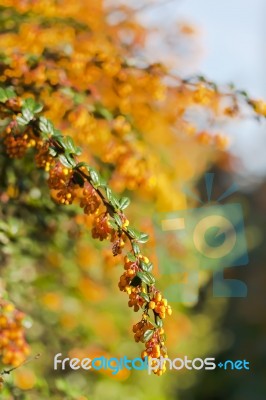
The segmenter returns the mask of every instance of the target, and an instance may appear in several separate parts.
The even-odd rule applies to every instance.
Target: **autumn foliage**
[[[189,319],[177,306],[171,317],[172,309],[161,293],[151,220],[154,211],[170,211],[187,207],[182,185],[197,179],[214,162],[226,163],[226,132],[215,131],[215,123],[248,115],[256,117],[266,116],[265,102],[252,99],[245,92],[229,87],[220,88],[203,77],[182,78],[162,63],[151,64],[145,57],[145,41],[150,32],[139,24],[134,11],[126,7],[105,9],[101,1],[70,0],[65,1],[0,1],[0,99],[1,161],[1,235],[3,274],[1,282],[0,347],[1,361],[4,365],[17,366],[27,357],[31,346],[38,351],[42,339],[52,355],[59,346],[75,354],[83,351],[76,344],[77,339],[92,354],[117,352],[111,341],[118,346],[131,322],[131,313],[126,313],[116,287],[128,295],[128,306],[138,313],[138,319],[132,323],[135,342],[144,342],[141,357],[167,356],[165,333],[170,336],[170,347],[175,348],[175,338],[171,336],[175,322],[164,324],[164,320],[179,320],[180,331],[189,332]],[[42,381],[38,389],[55,396],[70,391],[59,382],[56,389],[48,389]],[[29,314],[33,322],[27,345],[23,328],[23,312]],[[190,113],[207,116],[206,129],[199,128],[197,120]],[[57,340],[46,332],[50,322],[57,335]],[[78,390],[68,398],[85,399]],[[22,265],[21,276],[16,270],[19,259]],[[164,367],[155,371],[158,376],[166,371]],[[46,364],[42,373],[50,379]],[[23,378],[16,384],[23,389]]]

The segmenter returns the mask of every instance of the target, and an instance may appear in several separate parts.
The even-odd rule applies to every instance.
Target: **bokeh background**
[[[113,259],[105,243],[94,243],[88,230],[89,223],[79,215],[76,208],[63,209],[54,203],[46,189],[46,178],[35,171],[28,158],[22,161],[1,159],[1,186],[7,191],[10,201],[2,204],[1,216],[9,221],[9,229],[3,228],[4,251],[1,257],[3,283],[1,289],[10,293],[10,299],[28,315],[26,322],[27,334],[33,354],[41,353],[41,358],[19,369],[7,379],[2,398],[6,400],[21,399],[112,400],[123,398],[130,400],[266,400],[265,364],[266,344],[265,288],[266,156],[266,140],[265,123],[247,119],[226,124],[226,132],[230,140],[229,152],[216,166],[211,166],[209,151],[201,150],[203,160],[197,172],[198,152],[193,148],[187,165],[185,156],[193,145],[189,143],[180,152],[182,156],[178,185],[187,181],[202,199],[207,199],[203,172],[215,172],[213,197],[217,198],[235,181],[240,190],[224,202],[240,202],[243,206],[250,262],[247,266],[226,269],[226,277],[242,279],[248,286],[247,298],[213,298],[211,273],[202,275],[198,301],[190,304],[173,304],[174,316],[166,321],[167,340],[170,357],[214,357],[218,360],[233,359],[246,359],[250,361],[251,371],[170,371],[162,377],[148,376],[141,371],[123,371],[117,375],[102,371],[92,373],[67,371],[53,371],[53,356],[59,352],[72,357],[120,356],[137,357],[140,350],[139,344],[133,342],[131,327],[137,317],[128,309],[125,294],[117,291],[117,281],[121,272],[121,263]],[[252,1],[226,0],[217,3],[210,0],[159,1],[120,1],[136,10],[137,19],[151,31],[144,48],[138,55],[140,60],[166,61],[176,73],[186,77],[195,74],[203,74],[220,84],[233,82],[237,88],[248,90],[253,97],[266,97],[266,86],[264,70],[265,52],[263,48],[265,3],[261,0]],[[131,194],[133,201],[128,214],[135,225],[153,235],[152,219],[157,207],[148,193],[139,195],[113,183],[120,193]],[[176,255],[189,267],[190,258],[185,249],[176,247]],[[186,198],[179,187],[179,205],[196,206],[196,202]],[[148,249],[156,261],[156,239]],[[157,276],[162,286],[168,286],[167,278],[163,278],[157,269]],[[106,1],[104,6],[109,7],[120,2]]]

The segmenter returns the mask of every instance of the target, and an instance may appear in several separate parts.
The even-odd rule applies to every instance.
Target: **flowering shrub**
[[[2,118],[6,110],[6,119],[11,121],[6,126],[4,137],[4,144],[8,155],[13,158],[20,158],[24,156],[28,148],[36,147],[36,164],[49,172],[48,184],[51,190],[56,192],[55,198],[61,205],[69,205],[77,198],[86,215],[91,213],[94,217],[92,232],[92,237],[101,240],[109,239],[113,243],[112,250],[114,256],[120,254],[126,242],[130,242],[131,250],[125,257],[124,264],[125,271],[120,278],[119,285],[120,290],[126,292],[129,296],[129,307],[134,306],[134,312],[142,308],[142,318],[139,325],[134,325],[135,340],[145,342],[147,350],[145,354],[155,358],[166,354],[163,335],[162,322],[166,314],[171,315],[172,311],[166,300],[154,286],[155,280],[151,272],[153,267],[148,258],[141,253],[139,243],[145,243],[149,236],[132,228],[124,213],[124,209],[129,205],[129,198],[123,197],[119,200],[98,173],[85,162],[78,162],[78,156],[80,152],[70,137],[64,137],[56,130],[51,122],[44,117],[39,117],[38,114],[42,109],[41,105],[34,102],[32,98],[23,101],[14,97],[12,92],[2,89],[0,101],[2,102]],[[13,363],[17,360],[7,356],[3,358],[3,363]],[[153,311],[154,321],[150,320],[149,311]],[[158,376],[163,370],[157,370]],[[140,328],[135,330],[136,326]]]
[[[266,107],[264,101],[251,99],[246,92],[230,87],[220,88],[202,76],[185,79],[178,76],[162,63],[151,64],[137,55],[144,51],[145,38],[149,34],[137,21],[128,7],[106,10],[100,1],[70,0],[62,4],[54,0],[36,1],[2,0],[0,4],[0,118],[2,154],[6,164],[12,159],[24,159],[32,167],[33,163],[47,181],[51,197],[57,205],[81,206],[86,217],[80,219],[83,224],[90,227],[92,237],[100,241],[109,240],[112,244],[112,255],[125,266],[117,287],[129,297],[128,305],[141,314],[140,321],[133,325],[134,341],[146,343],[141,357],[166,357],[164,318],[172,314],[172,308],[155,285],[152,256],[141,248],[149,239],[148,234],[134,228],[124,212],[130,202],[129,197],[138,197],[144,202],[155,205],[156,209],[170,211],[185,205],[184,196],[180,189],[183,183],[200,176],[212,162],[224,159],[227,137],[215,129],[215,123],[248,115],[258,118],[266,115]],[[17,311],[8,311],[9,303],[1,300],[3,311],[0,320],[3,331],[0,336],[0,348],[3,364],[18,365],[28,352]],[[2,204],[14,203],[24,192],[23,184],[10,183],[4,174],[1,198]],[[199,127],[196,119],[189,116],[190,111],[206,115],[212,122],[212,129]],[[46,294],[42,301],[56,311],[61,300],[53,294]],[[80,282],[81,292],[87,294],[87,286],[94,287],[87,277]],[[55,225],[49,224],[48,236],[56,231]],[[68,327],[74,322],[66,317],[62,320]],[[154,371],[158,376],[166,371],[164,367]],[[123,16],[110,22],[117,11]],[[110,257],[106,256],[106,264],[111,263]],[[53,215],[60,212],[57,207]]]
[[[29,348],[25,340],[25,335],[22,323],[23,322],[24,314],[20,311],[16,310],[13,304],[5,300],[1,299],[0,306],[0,325],[1,329],[0,338],[1,348],[0,348],[2,360],[2,363],[16,366],[23,362],[25,358],[29,353]]]

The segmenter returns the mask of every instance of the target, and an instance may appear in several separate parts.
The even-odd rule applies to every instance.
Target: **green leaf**
[[[111,112],[101,104],[99,102],[95,107],[95,111],[94,113],[96,117],[98,116],[110,121],[113,119],[113,116]]]
[[[126,209],[129,205],[130,203],[130,199],[126,197],[122,197],[119,202],[119,208],[122,210]]]
[[[6,88],[5,90],[7,98],[10,99],[15,98],[16,96],[16,95],[15,91],[11,88]]]
[[[75,155],[77,155],[77,156],[81,154],[82,152],[82,148],[78,146],[76,146],[75,149]]]
[[[0,88],[0,102],[4,103],[8,100],[12,98],[15,98],[16,96],[16,94],[12,88]]]
[[[142,270],[147,272],[151,272],[153,267],[152,263],[150,262],[146,264],[145,262],[141,261],[140,264]]]
[[[95,186],[98,186],[99,182],[99,176],[97,172],[92,168],[90,166],[89,171],[92,182]]]
[[[129,251],[126,255],[129,260],[130,261],[135,262],[136,261],[136,257],[130,252]]]
[[[119,201],[115,195],[114,195],[112,191],[108,186],[106,189],[106,194],[107,198],[111,205],[115,208],[119,208]]]
[[[133,239],[136,239],[137,236],[136,231],[134,228],[128,227],[127,226],[127,230],[130,235]]]
[[[142,233],[142,232],[137,236],[136,240],[140,243],[146,243],[149,239],[149,235],[145,233]]]
[[[117,230],[118,226],[117,228],[117,225],[114,220],[108,220],[108,223],[110,227],[116,230]]]
[[[151,283],[152,284],[156,283],[155,282],[155,279],[153,275],[149,272],[147,272],[145,271],[146,276],[147,276]]]
[[[49,147],[49,153],[52,157],[56,157],[57,156],[57,152],[56,152],[55,148],[51,147]]]
[[[147,302],[150,302],[150,299],[147,293],[140,292],[142,293],[138,294]]]
[[[163,322],[161,318],[157,317],[156,323],[157,321],[157,326],[161,328],[163,326]]]
[[[148,330],[144,333],[143,337],[144,341],[145,342],[149,341],[152,337],[154,333],[154,331],[152,330]]]
[[[8,98],[4,89],[2,88],[0,88],[0,102],[5,103],[8,99]]]
[[[72,168],[75,168],[76,164],[76,163],[71,154],[66,153],[65,155],[68,161],[71,165]]]
[[[135,254],[140,254],[140,248],[138,244],[137,243],[133,241],[132,244],[133,250]]]
[[[115,196],[113,194],[112,199],[112,204],[115,208],[119,208],[119,199]]]
[[[247,98],[248,98],[248,93],[246,91],[242,90],[239,90],[236,92],[243,96]]]
[[[17,122],[21,125],[23,126],[29,124],[30,121],[34,119],[34,114],[39,112],[42,110],[43,106],[40,104],[35,102],[35,100],[31,98],[29,98],[25,100],[23,105],[22,108],[22,116],[17,117]]]
[[[44,117],[40,117],[39,120],[39,125],[40,131],[41,131],[43,135],[41,136],[45,139],[47,139],[54,134],[55,130],[53,125],[48,119]]]
[[[133,228],[129,227],[127,229],[130,234],[132,237],[132,238],[136,239],[137,242],[142,243],[146,243],[148,241],[149,237],[146,233],[140,232]]]
[[[155,282],[155,280],[153,276],[149,273],[145,271],[138,271],[137,274],[138,278],[139,276],[140,278],[145,284],[150,285],[154,284]]]
[[[32,98],[26,98],[24,102],[24,106],[34,114],[38,113],[43,110],[43,105],[39,103],[35,102],[36,101]]]
[[[66,167],[68,168],[72,168],[73,166],[72,164],[66,156],[67,155],[61,154],[60,153],[59,158],[60,162]]]
[[[64,136],[64,141],[62,143],[63,148],[70,154],[74,154],[77,155],[81,154],[81,149],[75,145],[74,141],[73,141],[72,137],[66,136],[65,138]]]
[[[72,138],[68,136],[64,136],[63,140],[62,145],[65,150],[69,150],[71,153],[71,151],[74,147],[74,143]]]
[[[108,200],[111,201],[111,200],[113,196],[112,190],[108,187],[106,189],[106,195]]]
[[[64,138],[62,135],[56,134],[57,135],[53,135],[54,142],[55,140],[59,146],[63,148],[63,144]],[[48,136],[49,138],[49,135]]]
[[[28,120],[23,117],[18,116],[16,119],[18,123],[20,126],[24,126],[28,124]]]
[[[22,115],[27,125],[34,117],[34,115],[32,111],[28,108],[24,106],[22,108]]]
[[[115,213],[114,213],[113,217],[118,227],[121,228],[122,226],[122,221],[119,215]]]
[[[75,168],[77,169],[80,168],[84,166],[89,170],[90,167],[88,163],[84,162],[79,162],[78,165],[77,163]]]
[[[64,138],[64,137],[58,129],[54,128],[53,129],[53,138],[56,140],[60,139],[63,140]]]
[[[106,180],[101,177],[99,177],[99,182],[98,186],[104,188],[106,188],[107,184]]]

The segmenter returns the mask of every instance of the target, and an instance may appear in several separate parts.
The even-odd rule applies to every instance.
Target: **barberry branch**
[[[97,171],[85,162],[78,162],[81,149],[77,147],[71,137],[63,136],[59,130],[55,129],[51,121],[40,115],[43,106],[31,98],[25,100],[19,99],[11,89],[0,89],[0,107],[1,119],[9,118],[3,134],[5,148],[8,155],[13,158],[22,158],[29,147],[36,150],[35,159],[36,165],[49,173],[48,182],[50,189],[57,191],[56,200],[63,205],[72,204],[74,200],[79,200],[85,214],[90,214],[94,216],[92,231],[92,237],[101,240],[108,239],[113,243],[112,248],[114,256],[121,254],[127,241],[131,244],[131,250],[124,256],[124,273],[120,276],[119,289],[129,295],[129,306],[134,308],[136,312],[142,309],[142,317],[140,322],[133,326],[135,340],[145,343],[146,348],[142,353],[142,357],[149,357],[156,358],[162,356],[167,357],[163,324],[166,314],[171,315],[172,310],[160,292],[155,286],[155,279],[151,272],[154,267],[148,258],[142,254],[140,244],[148,242],[148,235],[131,227],[124,211],[128,206],[130,201],[127,197],[117,198]],[[167,369],[162,365],[153,371],[160,375]],[[149,314],[152,310],[153,320]]]

